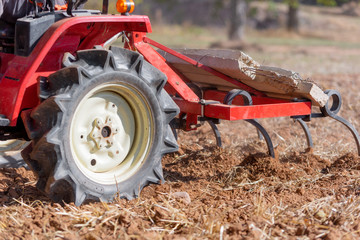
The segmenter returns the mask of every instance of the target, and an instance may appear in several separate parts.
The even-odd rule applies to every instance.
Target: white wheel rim
[[[105,84],[97,87],[87,94],[78,105],[71,121],[70,134],[70,143],[72,156],[76,164],[83,174],[94,181],[103,184],[113,184],[121,182],[133,175],[141,166],[148,154],[153,136],[153,117],[149,105],[143,96],[133,88],[127,85],[109,84]]]

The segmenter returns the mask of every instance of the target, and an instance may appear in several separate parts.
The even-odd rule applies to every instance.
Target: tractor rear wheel
[[[94,50],[78,51],[76,60],[72,55],[67,55],[64,59],[65,68],[53,74],[41,84],[41,96],[44,100],[30,115],[26,122],[28,134],[32,140],[32,145],[22,152],[25,160],[39,177],[37,187],[57,202],[64,201],[69,202],[73,200],[77,206],[88,200],[94,200],[109,201],[116,197],[131,199],[138,196],[140,190],[149,183],[160,183],[163,179],[161,160],[163,154],[176,151],[178,147],[169,124],[172,119],[178,114],[178,107],[163,88],[166,81],[166,76],[143,59],[141,55],[135,52],[119,48],[111,48],[111,50]]]

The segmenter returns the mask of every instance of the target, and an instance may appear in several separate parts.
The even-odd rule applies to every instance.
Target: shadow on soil
[[[23,168],[16,169],[14,168],[0,168],[0,183],[1,181],[0,190],[0,205],[4,205],[8,206],[15,205],[21,205],[21,201],[26,204],[30,204],[36,201],[49,202],[50,200],[35,187],[35,183],[31,172],[27,171]]]

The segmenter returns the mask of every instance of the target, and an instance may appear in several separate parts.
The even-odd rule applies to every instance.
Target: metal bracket
[[[220,102],[216,101],[211,101],[203,99],[201,99],[199,103],[201,104],[201,117],[205,117],[204,114],[204,112],[205,106],[215,104],[220,104]]]

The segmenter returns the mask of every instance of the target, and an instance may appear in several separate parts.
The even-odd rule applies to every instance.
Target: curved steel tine
[[[208,123],[211,127],[213,131],[216,138],[216,143],[218,147],[222,147],[222,141],[220,132],[216,125],[213,121],[209,120],[207,121]]]
[[[269,154],[272,158],[275,158],[275,154],[273,144],[271,139],[265,128],[258,122],[253,119],[247,119],[249,120],[245,120],[254,126],[260,131],[266,142],[268,148]]]
[[[359,134],[353,125],[343,118],[337,115],[332,113],[328,113],[328,116],[332,118],[346,126],[350,131],[352,134],[356,142],[358,153],[359,157],[360,155],[360,138]]]
[[[264,140],[264,137],[259,129],[257,129],[257,132],[259,140]],[[255,119],[253,120],[260,124],[261,123],[257,120],[259,119]]]
[[[265,140],[269,151],[269,155],[273,158],[275,158],[275,154],[273,144],[271,139],[265,128],[259,123],[257,119],[247,119],[249,120],[245,120],[257,128],[257,132],[260,140],[266,139]],[[248,105],[246,106],[252,105],[252,99],[250,94],[244,90],[234,89],[229,92],[226,96],[224,100],[224,104],[228,104],[228,105],[232,104],[232,101],[238,96],[242,96],[242,97],[244,101],[244,105]]]
[[[359,134],[353,125],[343,118],[337,115],[337,114],[340,110],[342,104],[342,100],[341,96],[339,92],[335,90],[328,90],[324,92],[329,96],[329,100],[331,97],[333,101],[332,106],[329,107],[328,101],[325,106],[321,108],[320,109],[324,116],[327,116],[334,119],[339,122],[346,126],[348,129],[352,134],[356,142],[359,157],[360,155],[360,138]]]
[[[295,118],[294,121],[299,122],[299,123],[301,126],[306,136],[306,137],[308,148],[313,148],[313,142],[311,134],[309,130],[309,127],[308,126],[304,120],[300,118]]]

